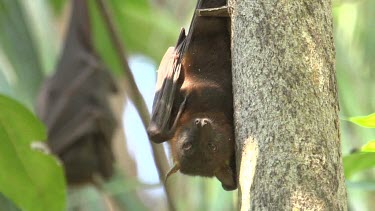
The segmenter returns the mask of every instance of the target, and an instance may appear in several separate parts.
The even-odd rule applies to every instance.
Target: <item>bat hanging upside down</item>
[[[57,64],[55,73],[45,81],[40,90],[37,103],[37,113],[46,125],[48,130],[48,145],[52,152],[60,158],[63,164],[68,185],[78,185],[90,183],[97,184],[99,178],[106,180],[114,174],[114,155],[112,149],[112,139],[117,123],[108,98],[117,91],[116,83],[102,62],[93,45],[88,0],[72,0],[72,10],[70,22],[61,56]]]
[[[179,170],[183,174],[211,177],[215,176],[220,180],[225,190],[233,190],[237,188],[235,157],[233,125],[233,108],[230,41],[230,22],[225,0],[199,0],[192,21],[188,34],[182,28],[176,47],[170,47],[163,58],[158,71],[158,76],[151,121],[147,131],[152,142],[159,143],[166,141],[170,142],[174,166],[168,173],[166,178]]]

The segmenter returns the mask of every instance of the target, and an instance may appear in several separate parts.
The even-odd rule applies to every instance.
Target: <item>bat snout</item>
[[[211,127],[212,123],[212,121],[210,119],[206,118],[198,118],[194,120],[194,123],[197,127],[202,128]]]

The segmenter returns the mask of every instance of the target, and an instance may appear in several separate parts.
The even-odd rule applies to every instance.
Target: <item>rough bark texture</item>
[[[232,38],[233,80],[237,150],[237,163],[239,170],[239,175],[241,210],[347,210],[346,194],[342,164],[338,113],[339,109],[336,89],[334,48],[331,9],[331,1],[309,1],[233,0],[229,2],[232,9]]]

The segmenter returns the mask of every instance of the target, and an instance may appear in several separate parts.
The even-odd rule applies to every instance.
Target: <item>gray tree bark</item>
[[[233,82],[237,163],[239,171],[239,195],[241,210],[347,210],[346,195],[341,154],[338,110],[339,112],[335,73],[335,55],[331,9],[331,1],[313,1],[305,0],[293,1],[255,0],[229,0],[229,5],[232,9],[232,36]]]

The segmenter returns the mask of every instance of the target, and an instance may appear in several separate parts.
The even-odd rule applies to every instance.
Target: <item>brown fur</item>
[[[173,69],[177,73],[178,65],[173,66],[173,68],[161,67],[159,74],[165,74],[163,81],[158,81],[160,89],[156,94],[154,104],[153,114],[148,132],[151,139],[157,143],[170,140],[172,154],[174,162],[178,164],[181,172],[187,174],[211,177],[215,176],[219,179],[226,190],[232,190],[237,187],[236,178],[235,156],[233,126],[233,109],[231,63],[229,22],[228,18],[210,17],[202,17],[194,15],[188,36],[181,35],[175,51],[176,55],[164,58],[176,61],[182,66],[178,81],[169,86],[161,86],[162,83],[166,84],[173,80],[162,71]],[[200,0],[197,8],[208,8],[225,6],[225,0]],[[177,89],[173,99],[164,97],[163,93],[170,92],[173,88]],[[170,116],[163,109],[169,106],[173,107]],[[167,128],[161,127],[162,121],[168,121]],[[165,113],[166,118],[159,118]],[[177,118],[179,111],[181,115]]]
[[[96,178],[110,179],[114,171],[113,165],[114,159],[111,144],[116,125],[116,120],[110,106],[108,97],[116,91],[116,85],[109,72],[103,65],[93,46],[90,27],[88,4],[88,0],[73,0],[72,5],[72,14],[62,53],[54,74],[46,80],[40,90],[37,105],[37,113],[46,125],[48,130],[48,144],[52,152],[60,158],[63,164],[68,184],[73,185],[85,183],[96,183]]]

